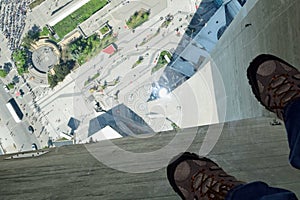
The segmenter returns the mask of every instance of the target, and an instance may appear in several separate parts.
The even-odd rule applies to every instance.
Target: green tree
[[[27,60],[27,54],[25,50],[21,49],[17,50],[13,53],[12,57],[13,55],[13,59],[17,67],[24,68],[26,64]]]
[[[35,24],[34,24],[28,32],[28,36],[34,41],[38,40],[40,35],[41,30],[40,27]]]
[[[28,49],[30,48],[32,43],[38,40],[41,34],[41,30],[40,27],[35,24],[27,33],[22,40],[22,46]]]
[[[8,90],[14,89],[15,85],[15,84],[11,82],[12,83],[10,83],[6,86],[10,89]]]
[[[64,63],[58,64],[60,65],[55,65],[53,69],[55,72],[55,74],[54,75],[48,74],[48,81],[50,88],[54,88],[58,83],[59,82],[63,81],[64,79],[70,72],[74,67],[75,65],[75,61],[73,60],[69,60]]]
[[[87,57],[91,55],[93,51],[99,47],[100,43],[100,39],[95,35],[93,35],[86,39],[82,38],[80,38],[78,39],[69,45],[69,49],[70,47],[72,57],[80,64],[81,64],[85,61]]]
[[[48,81],[50,88],[54,88],[58,83],[56,75],[54,75],[48,74]]]
[[[17,67],[17,72],[18,70],[19,75],[23,75],[22,74],[27,72],[28,70],[27,66],[28,60],[29,59],[28,56],[27,51],[24,49],[18,49],[20,50],[16,50],[12,55],[14,61]]]
[[[70,69],[64,64],[60,64],[62,65],[56,65],[54,68],[55,74],[57,78],[58,82],[63,81],[66,75],[68,75],[70,73]]]
[[[22,75],[27,71],[23,68],[17,68],[17,71],[19,75]]]
[[[22,45],[24,48],[28,48],[29,49],[31,45],[33,42],[33,41],[29,36],[27,33],[22,40]]]
[[[5,78],[7,76],[7,72],[5,70],[1,69],[0,70],[0,77]]]
[[[50,34],[50,32],[47,27],[42,27],[44,28],[40,31],[39,36],[49,36]]]
[[[73,60],[67,60],[65,63],[65,64],[71,71],[75,66],[76,62]]]

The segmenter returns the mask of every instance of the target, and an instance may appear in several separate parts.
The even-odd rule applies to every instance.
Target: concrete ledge
[[[39,151],[35,152],[26,152],[20,153],[13,155],[10,156],[5,158],[5,160],[19,159],[24,158],[29,158],[38,157],[43,155],[49,152],[50,151]]]

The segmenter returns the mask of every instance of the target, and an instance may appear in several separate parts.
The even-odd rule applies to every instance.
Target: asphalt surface
[[[1,133],[2,143],[2,147],[5,149],[6,146],[10,146],[12,144],[7,144],[5,143],[5,139],[6,137],[10,137],[14,140],[15,152],[20,151],[27,151],[32,149],[31,147],[32,143],[36,143],[39,149],[40,145],[35,135],[36,134],[31,134],[28,132],[28,128],[29,124],[25,116],[23,117],[22,122],[18,123],[15,122],[12,116],[6,106],[6,104],[11,97],[12,99],[12,95],[4,90],[3,85],[4,85],[2,81],[0,79],[0,117],[1,119],[0,126],[5,126],[9,129],[9,133]]]

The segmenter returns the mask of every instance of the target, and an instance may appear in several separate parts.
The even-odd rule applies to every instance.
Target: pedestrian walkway
[[[17,151],[16,146],[14,142],[13,137],[15,135],[11,135],[13,134],[6,126],[0,125],[0,131],[1,135],[0,140],[0,146],[1,150],[4,154],[6,153],[15,152]]]

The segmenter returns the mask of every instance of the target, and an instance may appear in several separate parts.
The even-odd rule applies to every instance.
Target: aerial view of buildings
[[[147,163],[145,152],[151,150],[167,159],[176,152],[187,150],[198,136],[207,144],[200,151],[208,153],[213,150],[222,133],[234,129],[232,134],[241,140],[253,141],[255,139],[234,135],[250,127],[264,127],[269,124],[269,118],[256,122],[255,118],[269,116],[254,99],[247,84],[244,71],[254,55],[271,52],[289,59],[297,47],[291,47],[291,52],[281,53],[282,40],[273,45],[273,39],[260,41],[270,33],[274,33],[274,40],[280,36],[267,29],[282,21],[277,16],[287,12],[297,0],[274,0],[281,9],[268,8],[262,0],[19,0],[2,0],[0,5],[0,155],[6,160],[19,160],[32,157],[46,157],[45,166],[51,166],[52,158],[56,166],[73,162],[61,157],[50,157],[52,152],[62,147],[64,156],[69,154],[72,150],[65,150],[66,146],[81,155],[74,165],[86,165],[82,155],[87,155],[120,172],[140,173],[151,172],[167,164],[156,161],[149,166],[138,165],[134,168],[130,165],[136,161],[123,155],[122,152],[126,150],[140,153],[141,163]],[[170,148],[166,154],[158,147],[177,144],[182,141],[182,148]],[[260,11],[266,14],[262,17],[269,23],[260,24],[253,13]],[[42,199],[61,199],[60,196],[44,195]],[[239,173],[245,178],[249,178],[240,169],[227,167]],[[216,159],[222,153],[223,147],[217,147]],[[229,138],[222,138],[226,150],[230,149],[227,145]],[[107,148],[113,144],[119,144],[122,148]],[[92,173],[96,164],[89,168],[87,174]],[[102,199],[117,199],[113,194]],[[174,199],[170,191],[165,199]],[[132,138],[144,140],[139,145]],[[135,199],[149,199],[143,194]],[[125,199],[134,199],[128,192]],[[238,158],[231,151],[231,159]],[[293,61],[299,64],[299,57]],[[75,175],[82,176],[77,170]],[[207,135],[198,135],[206,131]],[[25,163],[28,169],[32,165]],[[157,195],[155,199],[164,199]],[[274,181],[278,186],[282,183]],[[103,181],[111,178],[104,177]],[[119,159],[111,160],[115,156]],[[117,174],[119,178],[124,174]],[[96,146],[100,142],[102,146]]]
[[[8,110],[3,106],[1,140],[1,152],[4,154],[30,150],[34,145],[41,149],[59,145],[59,142],[71,144],[86,142],[88,137],[92,141],[102,140],[97,132],[106,127],[116,131],[117,138],[134,134],[135,130],[129,131],[133,127],[139,128],[141,133],[145,134],[218,122],[219,118],[196,118],[187,123],[183,117],[186,113],[185,99],[177,94],[176,90],[204,66],[204,62],[227,27],[243,6],[242,2],[235,0],[226,2],[216,1],[182,2],[178,4],[174,1],[109,1],[105,0],[75,1],[23,1],[16,5],[9,1],[1,3],[1,12],[3,23],[1,23],[1,47],[1,65],[2,99],[3,105],[12,98],[16,103]],[[104,120],[95,123],[95,118],[107,115],[111,109],[113,118],[102,125]],[[213,108],[217,105],[208,98],[203,103]],[[115,125],[118,115],[128,123]],[[22,114],[16,119],[15,110]],[[201,92],[210,92],[208,87]],[[141,126],[140,121],[149,128]],[[129,124],[128,117],[133,120]],[[98,130],[93,132],[85,130]]]

